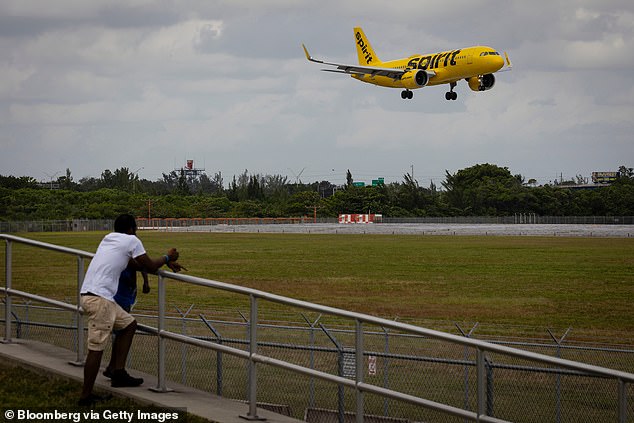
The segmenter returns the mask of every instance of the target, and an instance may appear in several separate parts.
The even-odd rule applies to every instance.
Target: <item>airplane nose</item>
[[[495,65],[501,68],[504,66],[504,60],[501,56],[497,55],[498,56],[493,56],[495,59]]]

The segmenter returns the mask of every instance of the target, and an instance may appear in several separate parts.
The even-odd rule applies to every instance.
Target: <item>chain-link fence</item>
[[[495,353],[487,353],[485,357],[486,414],[510,421],[525,422],[594,422],[619,421],[618,382],[584,373]],[[477,410],[477,372],[476,351],[472,348],[380,327],[367,327],[364,332],[363,373],[367,383],[467,410]],[[269,357],[350,379],[355,379],[355,329],[336,319],[298,314],[294,322],[288,315],[283,322],[264,318],[258,326],[258,352]],[[355,401],[354,389],[269,366],[260,366],[257,376],[259,406],[297,418],[320,423],[338,422],[354,419]],[[235,356],[173,341],[166,340],[166,377],[168,382],[176,382],[232,399],[248,400],[248,362]],[[227,311],[199,310],[191,307],[173,307],[165,325],[165,330],[248,351],[249,347],[249,314]],[[570,332],[559,338],[544,330],[545,336],[536,340],[487,336],[488,341],[547,355],[631,372],[634,368],[634,347],[591,342],[575,343],[564,339]],[[26,302],[12,305],[13,337],[44,341],[76,352],[77,346],[75,313]],[[463,419],[385,397],[367,393],[364,399],[366,421],[397,421],[451,422]],[[138,332],[127,364],[130,368],[152,374],[156,372],[157,341],[155,336]],[[627,390],[627,418],[634,418],[634,392],[630,385]],[[138,322],[153,327],[157,327],[157,315],[136,314]],[[454,331],[476,339],[477,331],[465,334],[457,324]],[[103,360],[109,360],[109,347]]]
[[[255,404],[316,422],[374,421],[451,422],[455,421],[584,422],[625,421],[634,419],[634,379],[631,347],[571,342],[570,332],[548,332],[549,342],[537,339],[503,338],[478,326],[454,325],[459,334],[375,317],[305,302],[251,289],[181,274],[158,271],[158,314],[137,311],[137,318],[148,334],[139,333],[129,360],[129,368],[157,375],[159,391],[174,382],[182,383],[226,397],[249,401],[249,417],[257,418]],[[86,252],[2,234],[7,243],[5,254],[5,301],[0,310],[4,318],[0,327],[8,341],[15,337],[41,340],[76,352],[80,362],[86,349],[83,320],[72,298],[76,291],[63,300],[41,297],[12,288],[12,243],[16,242],[58,251],[77,258],[77,286],[81,285],[84,273],[83,260],[93,255]],[[219,290],[248,299],[247,313],[167,306],[166,282],[176,284],[194,284],[211,293]],[[25,297],[32,302],[13,301]]]
[[[523,213],[509,216],[456,216],[434,217],[383,217],[382,224],[472,224],[476,225],[481,224],[507,225],[514,224],[563,225],[634,225],[634,216],[542,216],[530,213]],[[162,229],[195,228],[210,226],[298,225],[311,224],[338,224],[338,218],[315,218],[310,217],[280,218],[151,218],[138,217],[137,222],[140,229]],[[113,220],[101,220],[75,219],[73,220],[53,220],[0,222],[0,233],[35,232],[66,232],[89,231],[108,231],[113,229]]]
[[[50,220],[28,221],[16,221],[6,222],[0,221],[0,233],[36,232],[74,232],[97,231],[112,231],[114,222],[112,219],[108,220],[98,220],[76,219],[74,220]]]

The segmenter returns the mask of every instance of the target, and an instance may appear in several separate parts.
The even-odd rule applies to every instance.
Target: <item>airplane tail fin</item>
[[[354,33],[358,56],[359,63],[360,65],[369,66],[377,65],[381,63],[380,59],[378,58],[371,45],[364,33],[361,27],[354,27]]]

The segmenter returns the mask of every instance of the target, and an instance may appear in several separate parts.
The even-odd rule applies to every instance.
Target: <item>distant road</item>
[[[176,228],[170,228],[169,231],[188,232],[247,233],[284,233],[339,234],[395,234],[428,235],[465,235],[504,236],[553,236],[576,237],[634,237],[634,225],[601,225],[567,224],[394,224],[390,223],[370,224],[355,224],[317,223],[315,224],[264,224],[242,225],[205,225]]]

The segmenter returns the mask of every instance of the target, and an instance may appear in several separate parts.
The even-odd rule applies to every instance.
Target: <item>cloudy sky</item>
[[[401,181],[407,171],[423,186],[444,181],[445,171],[453,172],[480,163],[492,163],[544,183],[560,178],[589,177],[592,171],[616,170],[620,165],[634,166],[634,3],[630,0],[552,0],[536,3],[517,0],[324,0],[311,2],[298,0],[1,0],[0,5],[0,173],[46,180],[70,169],[75,180],[124,166],[151,181],[192,159],[210,175],[221,171],[226,182],[240,172],[286,175],[309,183],[321,179],[343,184],[347,168],[360,182],[382,177],[389,181]],[[445,101],[446,85],[415,90],[413,100],[402,101],[399,90],[366,85],[345,75],[320,72],[320,66],[306,61],[300,43],[305,43],[314,57],[336,62],[357,63],[352,26],[362,26],[381,60],[484,44],[511,55],[514,71],[497,74],[496,87],[484,93],[472,92],[463,80],[457,87],[458,101]]]

